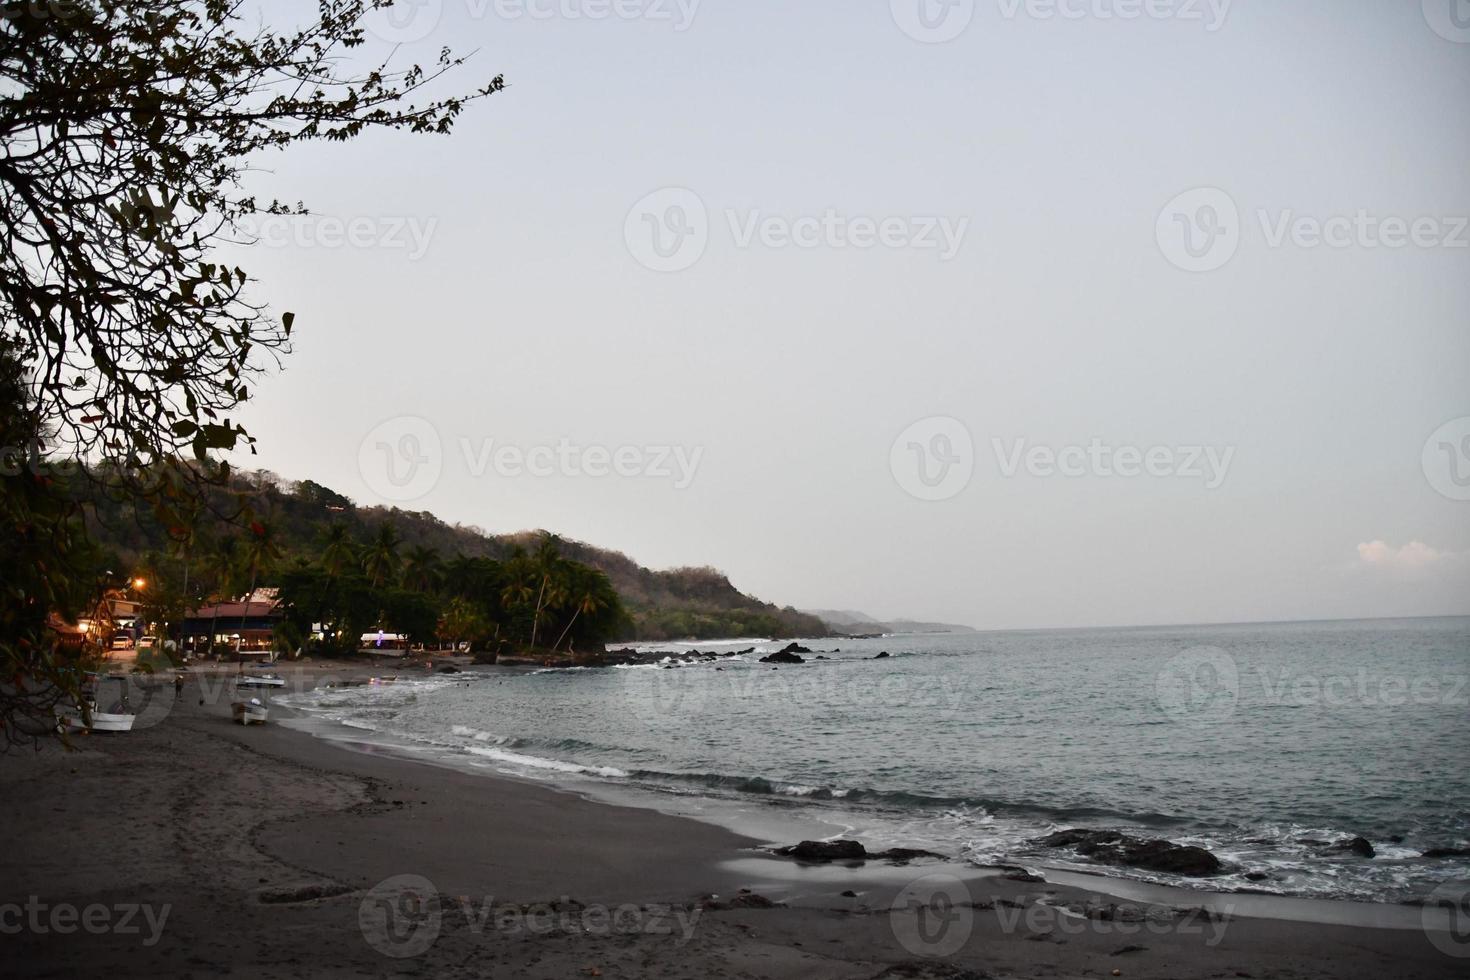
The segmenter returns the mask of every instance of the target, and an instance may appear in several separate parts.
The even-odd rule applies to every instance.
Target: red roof
[[[200,620],[218,618],[222,620],[248,618],[266,618],[283,615],[278,601],[255,601],[251,602],[230,602],[200,607],[187,613],[185,619]]]

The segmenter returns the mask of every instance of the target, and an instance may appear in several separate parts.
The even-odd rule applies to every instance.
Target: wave
[[[624,771],[610,766],[589,766],[536,756],[526,755],[501,749],[476,746],[465,746],[464,751],[473,755],[520,767],[574,774],[588,774],[611,778],[624,778],[629,775]]]

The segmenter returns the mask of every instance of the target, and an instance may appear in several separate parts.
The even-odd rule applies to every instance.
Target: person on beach
[[[175,698],[176,701],[181,700],[185,682],[182,675],[176,675],[174,680]]]

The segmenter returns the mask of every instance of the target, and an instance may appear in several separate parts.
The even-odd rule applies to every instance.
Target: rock
[[[1006,880],[1024,883],[1045,883],[1046,879],[1040,874],[1019,867],[1005,868],[1001,877]]]
[[[854,840],[820,841],[803,841],[796,845],[780,848],[774,852],[778,855],[814,863],[850,860],[866,860],[868,855],[863,845]]]
[[[741,889],[740,893],[728,901],[719,901],[713,896],[707,896],[701,903],[703,908],[715,911],[720,911],[742,909],[768,909],[784,907],[782,903],[775,902],[764,896],[752,892],[748,889]]]
[[[1376,856],[1376,852],[1369,841],[1361,837],[1340,840],[1330,845],[1327,850],[1334,853],[1348,853],[1359,857],[1372,859]]]
[[[1245,879],[1253,882],[1257,882],[1267,880],[1270,876],[1267,872],[1253,871],[1252,872],[1248,872],[1244,875]]]
[[[436,673],[445,674],[457,674],[462,672],[459,668],[451,665],[440,667]]]
[[[759,659],[761,663],[798,664],[802,664],[806,662],[803,658],[795,653],[788,650],[782,650]]]
[[[867,854],[869,860],[886,860],[901,863],[906,863],[913,860],[925,858],[944,859],[943,855],[923,850],[907,848],[894,848],[887,851]]]
[[[849,889],[844,891],[840,893],[840,897],[849,898],[857,898],[858,894],[854,891]]]
[[[1081,854],[1101,863],[1115,865],[1124,865],[1192,877],[1203,877],[1220,873],[1224,869],[1218,858],[1207,850],[1194,846],[1180,845],[1164,840],[1147,840],[1129,836],[1116,831],[1073,829],[1053,833],[1032,842],[1048,847],[1071,847]]]
[[[886,659],[892,657],[887,651],[883,651],[876,655],[873,659]]]
[[[1422,857],[1429,858],[1470,857],[1470,848],[1433,848],[1423,852]]]

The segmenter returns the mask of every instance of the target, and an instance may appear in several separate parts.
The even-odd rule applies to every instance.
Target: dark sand
[[[0,761],[0,789],[7,803],[7,846],[0,858],[0,976],[236,976],[755,977],[830,978],[935,977],[1328,978],[1466,977],[1470,961],[1441,952],[1420,929],[1378,929],[1240,917],[1208,919],[1127,903],[1085,890],[980,877],[950,865],[802,869],[758,859],[755,843],[718,828],[649,811],[611,806],[525,782],[473,774],[357,751],[274,724],[246,729],[230,723],[225,703],[201,705],[198,678],[156,724],[126,735],[81,737],[79,752],[14,753]],[[790,908],[709,908],[705,897],[728,903],[744,887],[791,902]],[[953,892],[951,873],[968,875],[958,908],[928,901],[935,888]],[[901,889],[925,900],[923,909],[889,907]],[[1063,904],[1090,910],[1090,915],[1064,915]]]

